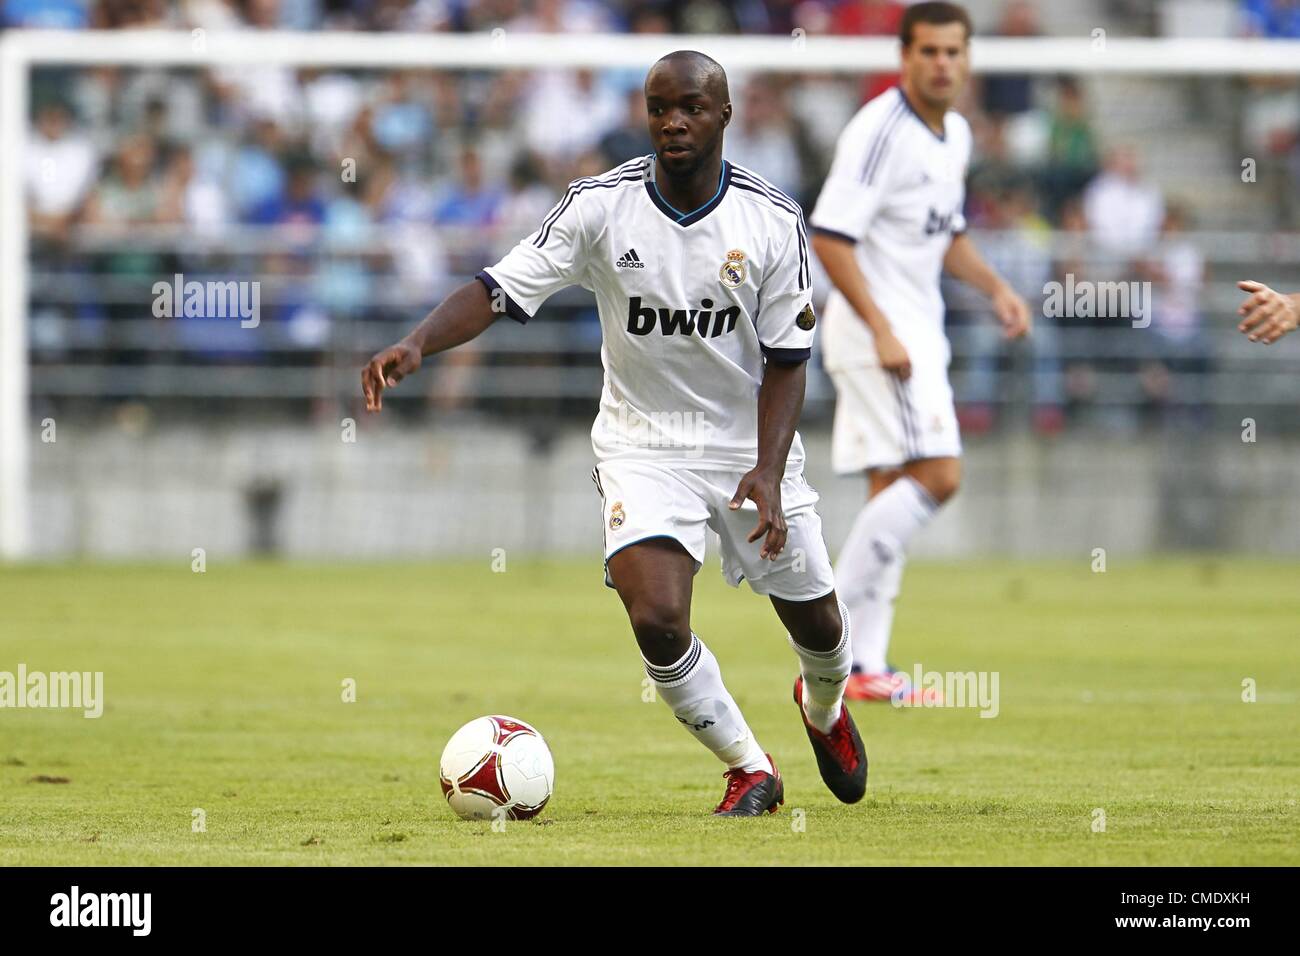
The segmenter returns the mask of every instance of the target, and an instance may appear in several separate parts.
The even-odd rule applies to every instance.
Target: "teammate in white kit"
[[[913,695],[903,675],[888,666],[886,654],[908,543],[959,487],[961,442],[947,371],[951,359],[939,282],[942,269],[989,295],[995,315],[1010,339],[1027,333],[1030,323],[1028,306],[985,262],[964,232],[964,181],[971,151],[971,131],[965,119],[950,109],[968,76],[969,16],[956,4],[923,2],[907,8],[901,23],[901,83],[864,105],[841,134],[831,168],[812,215],[813,245],[835,287],[825,306],[824,363],[838,392],[832,443],[833,469],[839,474],[868,473],[868,501],[855,520],[835,568],[836,583],[853,621],[854,670],[845,693],[851,699],[882,700]]]
[[[720,535],[723,575],[733,587],[746,579],[752,591],[770,597],[801,665],[793,692],[826,785],[843,802],[857,802],[865,792],[868,758],[842,697],[851,664],[850,618],[838,600],[812,489],[803,476],[804,452],[795,426],[801,410],[814,326],[809,255],[799,206],[756,174],[722,160],[723,131],[732,116],[725,73],[715,61],[699,53],[681,50],[657,62],[646,79],[647,113],[655,152],[599,176],[575,181],[535,233],[446,299],[405,340],[375,355],[361,375],[368,410],[380,410],[383,391],[418,369],[422,358],[471,340],[504,313],[524,323],[559,289],[575,283],[595,292],[602,329],[604,385],[592,437],[597,463],[592,476],[601,497],[606,584],[616,589],[628,613],[649,676],[678,721],[726,765],[727,788],[715,814],[757,817],[783,803],[782,779],[722,682],[718,662],[689,625],[692,579],[704,559],[706,526]]]

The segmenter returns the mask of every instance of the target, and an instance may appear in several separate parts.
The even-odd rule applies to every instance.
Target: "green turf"
[[[909,567],[892,656],[900,666],[1000,672],[1000,714],[983,720],[974,709],[896,710],[885,704],[855,706],[872,761],[868,799],[842,807],[823,789],[789,694],[795,663],[766,600],[724,587],[711,560],[697,579],[693,624],[719,657],[730,688],[786,776],[786,806],[762,820],[717,820],[708,815],[722,791],[721,767],[674,722],[662,702],[642,702],[642,672],[617,596],[601,586],[598,563],[521,565],[494,574],[489,564],[326,566],[211,563],[203,575],[188,567],[84,566],[0,568],[0,670],[103,670],[107,705],[99,721],[58,710],[0,710],[0,864],[638,864],[1300,864],[1300,566],[1247,561],[1111,562],[1107,573],[1093,574],[1086,557],[1075,566],[1002,563],[921,564]],[[436,760],[447,737],[464,721],[485,713],[508,713],[536,724],[550,742],[558,766],[556,796],[537,822],[492,825],[455,821],[438,791]],[[357,703],[340,700],[344,678],[357,681]],[[1258,701],[1241,701],[1245,678],[1256,681]],[[192,832],[193,809],[206,813],[206,832]],[[1092,832],[1095,808],[1105,811],[1106,832]]]

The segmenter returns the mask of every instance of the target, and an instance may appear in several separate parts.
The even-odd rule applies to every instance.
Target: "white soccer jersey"
[[[596,459],[646,459],[668,464],[752,468],[757,461],[757,397],[766,361],[799,362],[809,358],[813,336],[809,255],[800,209],[790,198],[745,168],[724,162],[718,191],[707,204],[686,214],[669,206],[654,183],[654,155],[627,162],[604,175],[575,181],[538,230],[477,277],[492,291],[505,292],[505,309],[515,320],[526,322],[552,293],[573,283],[595,292],[603,336],[604,387],[592,437]],[[787,459],[787,473],[802,471],[803,447],[796,433]]]
[[[914,110],[899,87],[894,87],[864,105],[840,135],[831,169],[809,221],[813,229],[856,242],[856,257],[873,297],[913,362],[940,362],[945,369],[951,354],[943,328],[944,306],[939,286],[943,259],[954,236],[964,231],[964,182],[972,148],[969,123],[955,111],[946,113],[943,136],[936,135]],[[833,290],[825,305],[824,364],[830,370],[879,365],[871,331],[838,290]]]

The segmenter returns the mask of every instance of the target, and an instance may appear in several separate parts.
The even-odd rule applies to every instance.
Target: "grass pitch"
[[[1005,563],[913,564],[907,572],[891,657],[899,667],[1000,673],[1000,714],[984,720],[975,709],[895,709],[886,704],[854,706],[872,760],[867,800],[846,808],[825,792],[789,693],[796,664],[767,600],[723,585],[712,558],[697,578],[693,625],[720,658],[729,687],[786,777],[786,806],[760,820],[718,820],[708,815],[724,789],[719,765],[674,722],[662,702],[643,703],[643,674],[618,597],[602,585],[598,563],[512,565],[495,574],[488,563],[374,566],[212,563],[199,575],[184,560],[173,566],[49,566],[0,568],[0,671],[104,671],[106,706],[97,721],[72,710],[0,710],[0,866],[28,864],[1300,864],[1300,566],[1235,560],[1124,563],[1094,575],[1085,560],[1070,566]],[[538,821],[492,825],[456,821],[439,795],[436,761],[445,740],[463,722],[486,713],[508,713],[534,723],[550,742],[557,764],[556,796]],[[356,680],[356,703],[341,700],[346,678]],[[1242,701],[1246,680],[1255,682],[1257,701]]]

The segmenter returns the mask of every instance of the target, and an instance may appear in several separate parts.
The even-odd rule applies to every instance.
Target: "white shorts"
[[[838,474],[847,474],[875,468],[894,467],[919,459],[961,456],[962,449],[952,390],[944,366],[913,364],[911,376],[905,381],[879,367],[865,366],[830,372],[837,394],[832,437],[832,468]]]
[[[721,570],[726,581],[735,588],[745,579],[753,592],[792,601],[808,601],[825,595],[834,589],[832,566],[822,535],[820,518],[814,506],[820,497],[802,475],[784,477],[781,488],[782,506],[788,528],[786,545],[775,561],[759,558],[764,539],[746,540],[758,522],[756,503],[749,499],[733,512],[728,506],[745,471],[710,468],[686,468],[634,460],[610,460],[599,463],[591,474],[601,496],[606,586],[614,587],[608,571],[608,560],[617,552],[637,542],[656,537],[668,537],[678,541],[694,559],[697,573],[705,557],[706,527],[718,533],[721,545]]]

